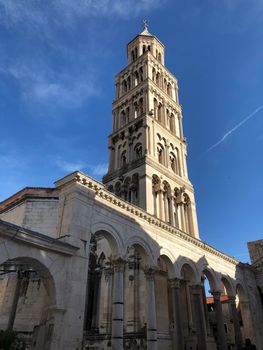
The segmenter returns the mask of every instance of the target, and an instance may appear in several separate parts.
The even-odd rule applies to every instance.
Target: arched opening
[[[145,79],[144,78],[143,67],[140,67],[139,70],[140,83],[141,82]]]
[[[158,105],[157,116],[157,120],[160,122],[162,122],[162,105],[160,102]]]
[[[168,182],[164,180],[163,185],[163,197],[164,209],[164,213],[165,221],[171,224],[172,224],[172,193],[171,188]]]
[[[236,292],[231,283],[229,277],[222,277],[221,282],[221,287],[222,293],[220,299],[222,308],[224,324],[228,347],[233,348],[235,345],[237,349],[243,349],[243,341],[242,337],[240,320],[237,307],[238,302],[238,298],[236,298]]]
[[[159,143],[157,144],[157,148],[158,162],[163,165],[164,165],[164,150],[163,146]]]
[[[187,262],[182,265],[181,271],[180,296],[180,309],[179,311],[181,315],[182,323],[182,330],[184,341],[186,348],[197,349],[197,321],[195,309],[194,298],[194,292],[197,285],[196,276],[193,268],[190,263]]]
[[[156,83],[159,88],[161,84],[161,77],[159,72],[157,72],[156,75]]]
[[[175,327],[176,320],[174,320],[173,303],[173,298],[172,285],[174,276],[173,265],[170,259],[165,255],[160,255],[157,262],[159,268],[155,276],[156,305],[157,325],[158,333],[162,334],[162,338],[158,342],[158,347],[166,349],[173,348],[172,345],[174,338],[176,332]]]
[[[245,344],[252,343],[254,343],[256,339],[255,340],[254,330],[252,324],[251,310],[250,309],[249,300],[245,291],[243,287],[239,282],[236,287],[236,307],[237,305],[238,318],[241,330],[242,336],[243,341],[244,340]]]
[[[175,119],[173,114],[172,113],[169,117],[169,128],[171,132],[175,132]]]
[[[114,277],[113,262],[114,257],[118,252],[118,245],[116,239],[112,233],[104,230],[99,230],[92,235],[89,248],[90,252],[89,260],[87,289],[86,300],[86,311],[84,328],[86,335],[86,339],[85,346],[94,345],[100,347],[107,347],[108,341],[108,337],[111,333],[112,325],[113,290],[113,275]]]
[[[124,151],[121,153],[120,162],[120,166],[123,167],[127,164],[127,158],[126,151]]]
[[[160,198],[161,184],[160,179],[157,175],[153,175],[152,178],[152,188],[153,198],[154,214],[156,217],[160,217],[160,201],[159,196]]]
[[[146,342],[147,334],[146,336],[147,313],[147,303],[145,269],[148,264],[148,257],[146,251],[140,244],[135,243],[128,246],[127,251],[127,261],[124,274],[124,292],[125,308],[124,321],[125,343],[125,349],[137,349],[146,348]]]
[[[162,57],[161,53],[158,53],[158,58],[157,58],[159,62],[162,62]]]
[[[54,281],[48,269],[39,261],[30,257],[19,257],[5,261],[0,267],[0,330],[15,331],[20,339],[31,349],[37,349],[41,348],[45,345],[50,346],[52,339],[55,322],[54,316],[50,307],[56,305],[56,294]]]
[[[139,75],[138,71],[135,71],[134,74],[134,86],[137,86],[139,83]]]
[[[134,159],[137,160],[142,158],[142,145],[141,143],[137,143],[134,148]]]

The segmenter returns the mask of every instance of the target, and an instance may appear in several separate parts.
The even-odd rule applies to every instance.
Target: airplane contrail
[[[240,127],[250,119],[262,109],[263,109],[263,105],[261,105],[250,114],[247,116],[240,122],[230,130],[217,142],[207,149],[207,153],[208,152],[212,150],[223,142],[229,136]]]

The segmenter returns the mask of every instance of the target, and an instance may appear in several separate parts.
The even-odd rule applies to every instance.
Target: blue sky
[[[1,125],[0,152],[0,201],[26,186],[52,186],[54,181],[74,170],[79,169],[98,179],[104,174],[108,162],[107,136],[111,130],[111,107],[114,91],[114,75],[126,65],[126,44],[141,31],[144,17],[150,20],[149,31],[157,36],[166,46],[166,66],[178,78],[183,115],[184,130],[188,144],[188,165],[190,178],[195,186],[200,235],[204,241],[243,261],[248,261],[246,242],[262,238],[263,226],[263,157],[263,58],[263,0],[255,0],[65,0],[0,0],[0,119]]]

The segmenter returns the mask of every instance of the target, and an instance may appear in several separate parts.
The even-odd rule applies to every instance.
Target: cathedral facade
[[[128,64],[115,78],[116,93],[112,113],[112,132],[109,137],[109,168],[101,183],[78,171],[74,172],[55,182],[55,188],[26,188],[0,203],[0,329],[16,330],[27,343],[30,349],[45,350],[105,349],[120,350],[124,349],[171,350],[242,350],[247,339],[263,350],[263,306],[258,283],[258,275],[252,266],[244,264],[203,242],[199,236],[194,191],[187,172],[187,147],[182,124],[182,110],[179,100],[177,80],[164,65],[165,53],[164,45],[146,28],[127,45]]]

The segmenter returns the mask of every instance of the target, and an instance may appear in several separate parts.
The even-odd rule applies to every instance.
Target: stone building
[[[116,94],[113,104],[113,129],[109,139],[110,158],[108,171],[103,180],[103,184],[78,171],[74,172],[55,182],[55,188],[26,188],[0,203],[0,329],[14,329],[26,338],[32,350],[68,350],[83,349],[214,350],[243,349],[244,338],[250,338],[259,349],[263,349],[263,311],[254,268],[242,263],[203,242],[199,237],[193,186],[188,177],[186,160],[187,148],[182,125],[182,111],[179,101],[177,80],[164,65],[165,53],[163,44],[145,28],[127,46],[128,66],[115,76]],[[206,293],[210,289],[212,301],[208,306]]]

